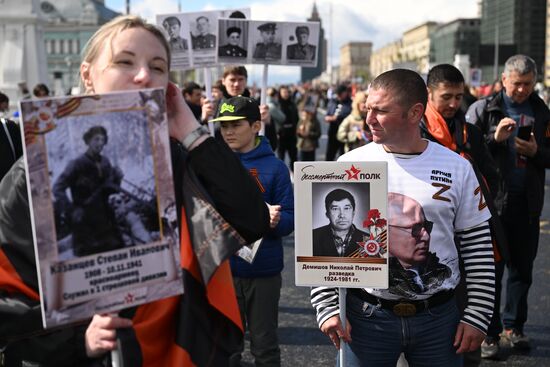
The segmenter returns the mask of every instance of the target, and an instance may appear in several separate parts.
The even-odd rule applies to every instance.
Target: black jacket
[[[535,156],[527,158],[525,190],[528,207],[528,214],[532,217],[540,216],[544,202],[545,169],[550,167],[550,136],[548,132],[550,117],[550,111],[544,102],[536,93],[532,93],[529,98],[535,119],[533,131],[538,147]],[[468,111],[466,117],[467,121],[479,127],[483,134],[497,166],[501,178],[500,187],[502,194],[495,195],[496,206],[500,210],[506,206],[506,199],[507,189],[504,180],[510,168],[507,161],[508,151],[508,141],[496,142],[494,136],[498,123],[505,117],[503,106],[503,91],[473,104]]]
[[[313,230],[313,256],[324,256],[339,257],[333,238],[332,231],[329,224],[322,227],[317,228]],[[359,242],[365,242],[365,237],[368,238],[368,234],[360,230],[353,226],[353,232],[350,239],[348,247],[347,247],[343,256],[347,257],[351,255],[356,251],[359,250]]]
[[[0,120],[0,180],[1,180],[18,158],[22,156],[22,146],[20,128],[15,122],[7,119],[0,118],[5,122],[5,126]],[[9,136],[5,134],[7,129]],[[12,143],[13,145],[13,151],[12,148]]]

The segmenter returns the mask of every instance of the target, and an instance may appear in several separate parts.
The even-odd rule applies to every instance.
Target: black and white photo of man
[[[162,24],[167,33],[168,33],[169,39],[168,41],[170,46],[171,51],[175,53],[184,51],[188,50],[188,41],[181,36],[181,21],[177,17],[173,16],[169,16],[163,20]]]
[[[313,256],[349,257],[360,250],[359,243],[365,241],[369,234],[357,228],[353,222],[356,211],[356,202],[355,198],[349,191],[339,188],[329,192],[324,198],[325,210],[325,214],[329,222],[329,224],[313,229]]]
[[[297,43],[293,44],[287,46],[287,58],[290,60],[314,60],[316,50],[316,46],[309,44],[309,39],[310,31],[308,26],[296,26],[295,32]]]
[[[227,44],[219,47],[218,54],[221,57],[230,57],[247,58],[247,50],[241,47],[240,48],[241,42],[242,29],[239,27],[234,26],[227,28],[226,32],[227,40]]]
[[[192,46],[193,50],[210,49],[215,48],[216,44],[216,36],[210,32],[210,21],[206,16],[202,15],[196,18],[196,31],[192,35]]]

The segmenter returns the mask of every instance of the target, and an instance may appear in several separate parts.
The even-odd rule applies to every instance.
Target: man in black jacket
[[[539,221],[544,200],[545,169],[550,167],[550,132],[548,124],[550,120],[550,112],[545,104],[534,92],[534,87],[537,77],[536,63],[529,57],[524,55],[516,55],[507,59],[502,77],[503,90],[488,98],[475,103],[469,108],[465,119],[481,129],[501,176],[499,187],[500,193],[495,194],[497,207],[501,212],[501,219],[504,225],[509,246],[510,258],[507,265],[509,273],[507,281],[506,303],[503,315],[504,332],[500,335],[516,348],[523,349],[529,348],[529,339],[523,334],[523,326],[527,320],[528,306],[527,302],[529,289],[532,282],[533,265],[537,252],[539,237]],[[502,328],[498,312],[495,312],[486,342],[498,345],[499,333]],[[517,133],[524,129],[529,129],[526,136]]]

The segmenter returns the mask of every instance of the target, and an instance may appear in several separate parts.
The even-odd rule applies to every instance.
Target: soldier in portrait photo
[[[168,33],[169,39],[168,41],[170,46],[171,51],[175,53],[189,50],[188,49],[188,43],[187,39],[182,38],[180,34],[181,32],[181,21],[177,17],[173,16],[169,16],[163,20],[162,24],[167,33]]]
[[[226,32],[227,38],[227,44],[219,47],[218,54],[221,57],[230,57],[247,58],[247,52],[244,48],[240,47],[242,30],[241,28],[234,26],[227,28]]]
[[[123,172],[119,167],[112,165],[110,160],[102,153],[103,149],[108,142],[108,132],[104,126],[93,126],[86,131],[82,137],[87,147],[84,153],[69,162],[55,182],[53,188],[53,193],[58,217],[63,218],[69,223],[72,230],[72,245],[75,256],[83,256],[116,249],[124,247],[114,214],[109,204],[109,198],[112,194],[119,193]],[[67,196],[67,189],[70,193],[71,199]]]
[[[309,38],[310,32],[309,27],[305,26],[296,26],[295,32],[297,43],[293,44],[287,46],[287,58],[290,60],[314,60],[316,50],[316,46],[309,44]]]
[[[257,59],[274,60],[280,60],[282,52],[281,53],[282,47],[281,43],[277,42],[275,39],[277,27],[276,23],[269,22],[271,23],[264,23],[256,28],[260,31],[260,35],[262,39],[262,42],[258,42],[255,47],[253,58]]]
[[[216,47],[216,36],[210,32],[210,21],[206,16],[202,15],[196,18],[196,30],[194,34],[192,34],[192,46],[193,50],[210,49]]]

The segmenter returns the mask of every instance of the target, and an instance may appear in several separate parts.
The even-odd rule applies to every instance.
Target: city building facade
[[[343,81],[362,82],[370,79],[370,62],[372,51],[372,42],[349,42],[340,47],[339,79]]]

